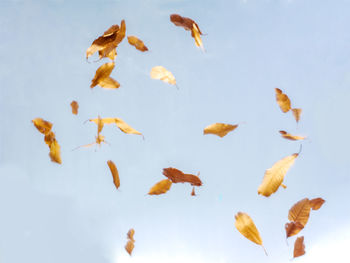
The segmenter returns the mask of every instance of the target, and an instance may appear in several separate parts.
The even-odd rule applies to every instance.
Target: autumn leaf
[[[35,127],[37,128],[40,133],[45,134],[49,133],[50,132],[53,125],[53,124],[48,121],[46,121],[41,118],[36,118],[32,120],[32,121]]]
[[[72,114],[77,115],[78,114],[78,110],[79,106],[77,101],[72,101],[70,105],[71,105],[72,113]]]
[[[185,174],[181,171],[175,168],[170,167],[168,168],[164,168],[163,171],[163,175],[164,175],[168,178],[174,183],[183,183],[187,182],[194,186],[201,186],[202,184],[202,182],[198,176],[191,174]]]
[[[45,135],[44,140],[45,142],[48,146],[49,148],[51,145],[55,140],[55,134],[51,131]]]
[[[285,224],[286,236],[287,238],[295,235],[299,233],[304,227],[300,222],[293,222],[295,221],[291,222]]]
[[[175,78],[172,73],[163,67],[161,66],[156,66],[152,68],[151,71],[150,75],[152,79],[158,79],[168,83],[172,85],[176,85],[176,81]]]
[[[104,136],[100,134],[98,134],[95,138],[95,142],[88,144],[79,146],[72,150],[75,150],[81,148],[85,148],[90,147],[94,145],[98,145],[101,146],[102,142],[108,144],[105,140],[105,136]]]
[[[265,249],[263,245],[263,242],[259,233],[259,232],[250,216],[247,214],[243,212],[238,212],[235,216],[235,226],[238,231],[245,237],[251,241],[263,247],[264,250],[266,254],[267,254]]]
[[[106,63],[99,67],[97,70],[90,86],[90,88],[94,88],[96,85],[100,85],[102,88],[113,89],[119,88],[120,84],[116,81],[113,79],[109,77],[115,66],[115,63],[111,62],[107,63]]]
[[[302,224],[305,228],[305,226],[308,221],[310,213],[311,207],[310,203],[308,198],[304,198],[292,206],[293,207],[289,210],[288,219],[291,221],[298,222]]]
[[[204,52],[204,49],[203,44],[201,39],[199,30],[196,24],[193,24],[193,26],[191,36],[195,39],[195,43],[197,47],[200,47]]]
[[[143,42],[143,41],[134,36],[128,36],[128,40],[129,44],[133,46],[138,50],[142,51],[143,52],[148,51],[148,49]]]
[[[172,183],[170,180],[166,179],[164,179],[157,183],[150,189],[148,194],[151,195],[158,195],[166,193],[171,187]]]
[[[196,196],[195,189],[195,187],[192,188],[191,196]]]
[[[265,174],[263,180],[261,184],[258,188],[258,194],[260,194],[267,197],[276,192],[281,185],[287,172],[294,163],[295,159],[297,158],[299,154],[297,153],[291,154],[293,155],[288,156],[277,162],[270,168],[265,171]]]
[[[280,108],[284,113],[288,112],[291,108],[291,104],[290,100],[287,95],[282,92],[283,91],[275,87],[276,96],[276,100]]]
[[[114,184],[117,189],[120,187],[120,183],[119,174],[116,166],[113,161],[109,160],[108,162],[107,160],[107,163],[109,167],[113,177]]]
[[[126,251],[128,252],[131,257],[132,253],[132,252],[134,248],[134,245],[135,241],[133,237],[135,232],[135,230],[134,229],[130,229],[127,234],[128,241],[126,245],[125,246]]]
[[[291,108],[294,117],[297,123],[298,121],[299,123],[301,112],[302,114],[302,109],[298,108],[293,108],[292,110]]]
[[[278,132],[282,135],[282,137],[286,139],[295,141],[298,140],[302,140],[306,139],[306,137],[297,135],[293,135],[288,133],[285,131],[282,130]]]
[[[55,140],[51,143],[50,147],[50,151],[49,155],[51,159],[52,162],[55,162],[61,164],[62,162],[60,154],[60,146],[56,140]]]
[[[223,137],[227,135],[230,132],[234,130],[238,127],[238,125],[234,125],[221,123],[215,123],[210,125],[205,128],[203,133],[204,135],[209,134],[213,134],[218,136],[222,138]]]
[[[135,231],[132,227],[128,232],[127,234],[127,238],[132,241],[135,242],[134,238],[133,237],[135,233]]]
[[[321,198],[316,198],[311,200],[310,201],[310,205],[313,211],[314,210],[318,210],[325,202],[325,200]]]
[[[115,122],[118,128],[123,132],[127,134],[132,134],[141,135],[143,134],[139,132],[130,126],[121,119],[119,118],[115,118]]]
[[[295,240],[294,247],[293,257],[295,258],[301,256],[305,254],[305,252],[304,237],[302,236],[300,237],[299,237]]]
[[[177,14],[173,14],[171,15],[170,16],[170,21],[176,25],[177,26],[183,27],[186,30],[190,31],[193,29],[193,25],[195,25],[198,29],[199,34],[202,35],[202,33],[199,29],[198,25],[191,19],[186,17],[183,17]]]

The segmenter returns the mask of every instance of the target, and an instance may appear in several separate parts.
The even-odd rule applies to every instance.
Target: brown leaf
[[[221,123],[215,123],[206,127],[203,132],[204,135],[209,134],[213,134],[218,136],[222,138],[223,137],[227,135],[230,132],[234,130],[238,127],[238,125],[234,125]]]
[[[128,40],[129,44],[133,46],[138,50],[142,51],[143,52],[148,51],[148,49],[143,42],[143,41],[134,36],[128,36]]]
[[[72,101],[70,105],[71,105],[72,110],[72,114],[77,115],[78,114],[78,110],[79,106],[77,101]]]
[[[297,123],[298,121],[299,123],[301,112],[302,114],[302,109],[298,108],[293,108],[295,109],[291,109],[294,117]]]
[[[172,183],[170,180],[166,179],[164,179],[157,183],[150,189],[148,194],[151,195],[158,195],[166,193],[171,187]]]
[[[318,210],[325,202],[325,200],[321,198],[315,198],[310,200],[310,205],[313,211],[314,210]]]
[[[106,63],[99,67],[97,70],[90,86],[90,88],[94,88],[96,85],[100,85],[102,88],[113,89],[119,88],[119,83],[113,79],[109,77],[115,66],[115,63],[111,62],[107,63]]]
[[[283,130],[279,131],[279,132],[282,136],[282,137],[286,139],[295,141],[296,140],[303,140],[307,138],[303,136],[293,135],[290,134],[285,131],[281,131]]]
[[[193,29],[193,25],[195,25],[198,29],[199,34],[202,35],[202,33],[199,28],[197,24],[191,19],[186,17],[183,17],[177,14],[173,14],[171,15],[170,16],[170,21],[176,25],[177,26],[183,27],[186,30],[190,31]]]
[[[294,163],[295,159],[298,157],[298,153],[295,153],[289,156],[288,156],[277,162],[270,168],[265,171],[265,174],[263,180],[261,184],[258,188],[258,193],[267,197],[276,192],[281,185],[287,172]]]
[[[291,108],[291,104],[290,100],[287,95],[282,92],[283,91],[275,87],[276,96],[276,100],[280,108],[284,113],[288,112]]]
[[[194,186],[201,186],[202,184],[202,182],[198,176],[191,174],[185,174],[181,171],[175,168],[170,167],[168,168],[164,168],[163,171],[163,175],[164,175],[168,178],[174,183],[183,183],[187,182]]]
[[[55,140],[51,143],[50,147],[50,151],[49,155],[51,159],[52,162],[55,162],[61,164],[62,162],[60,154],[60,147],[57,141]]]
[[[135,242],[134,238],[133,237],[135,233],[135,231],[132,227],[128,232],[127,234],[127,238],[132,241]]]
[[[291,222],[285,224],[286,236],[287,238],[295,235],[299,233],[304,227],[300,222],[293,222],[295,221]]]
[[[293,207],[289,210],[288,219],[291,221],[298,222],[302,224],[305,228],[305,226],[308,221],[310,213],[311,207],[310,202],[308,198],[304,198],[292,206]]]
[[[115,37],[113,41],[106,44],[104,48],[103,49],[99,51],[99,55],[100,59],[104,57],[110,57],[108,58],[114,57],[113,59],[115,58],[116,54],[116,49],[120,43],[121,43],[125,36],[126,32],[126,27],[125,22],[123,19],[121,22],[121,25],[118,31],[115,35]],[[115,55],[111,52],[114,52],[115,49]],[[111,55],[112,53],[112,57]]]
[[[132,252],[134,248],[134,242],[130,240],[129,240],[125,246],[126,251],[128,252],[131,257],[132,253]]]
[[[32,120],[32,121],[34,125],[38,130],[40,133],[45,134],[49,133],[51,130],[53,124],[48,121],[46,121],[41,118],[36,118]]]
[[[107,163],[109,167],[113,177],[114,184],[117,189],[120,187],[120,183],[119,174],[116,166],[113,161],[109,160],[108,162],[107,160]]]
[[[302,236],[300,237],[298,237],[295,242],[294,247],[293,257],[295,258],[301,256],[305,254],[305,252],[304,237]]]
[[[46,144],[50,147],[51,145],[55,140],[55,134],[51,131],[45,135],[44,140]]]
[[[150,75],[152,79],[158,79],[168,83],[172,85],[176,85],[176,80],[173,74],[169,71],[163,67],[161,66],[156,66],[152,68],[151,71]]]
[[[196,196],[195,189],[195,187],[192,188],[191,196]]]

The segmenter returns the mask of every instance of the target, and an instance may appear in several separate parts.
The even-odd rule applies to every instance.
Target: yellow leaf
[[[259,233],[253,221],[249,215],[245,213],[241,212],[238,212],[235,216],[235,226],[238,231],[245,237],[251,241],[257,244],[262,246],[265,249],[263,246],[263,242]]]
[[[116,166],[113,161],[109,160],[108,162],[107,160],[107,163],[109,167],[113,177],[114,184],[117,189],[120,187],[120,183],[119,174]]]
[[[61,164],[62,162],[60,154],[60,147],[57,141],[55,140],[51,143],[50,147],[50,151],[49,155],[51,159],[52,162],[55,162]]]
[[[79,106],[77,101],[72,101],[70,105],[71,105],[72,113],[72,114],[77,115],[78,114],[78,110]]]
[[[292,206],[293,207],[289,210],[288,219],[291,221],[298,222],[302,224],[305,228],[305,226],[308,221],[310,213],[311,207],[310,202],[308,198],[304,198]]]
[[[226,136],[230,131],[232,131],[238,127],[238,125],[234,125],[221,123],[215,123],[210,125],[205,128],[203,133],[204,135],[208,134],[212,134],[222,137]]]
[[[301,112],[302,114],[302,109],[298,108],[293,108],[295,109],[291,109],[294,117],[297,123],[298,121],[299,123]]]
[[[108,78],[101,79],[98,84],[100,86],[105,89],[116,89],[120,87],[120,85],[117,81],[110,77],[106,77]]]
[[[203,44],[201,39],[198,27],[197,28],[196,24],[193,24],[192,33],[193,38],[195,39],[195,43],[197,47],[200,47],[203,51],[204,49]]]
[[[295,160],[298,156],[298,153],[296,153],[289,156],[288,156],[277,162],[270,168],[265,171],[265,174],[262,182],[258,189],[258,193],[267,197],[276,192],[281,185],[287,172],[293,164]]]
[[[300,237],[298,237],[295,241],[293,255],[294,258],[304,255],[305,253],[304,237],[302,236]]]
[[[307,138],[303,136],[293,135],[290,134],[285,131],[281,131],[283,130],[279,131],[279,132],[282,136],[282,137],[286,139],[295,141],[296,140],[303,140]]]
[[[36,118],[32,120],[32,121],[34,125],[38,130],[40,133],[45,134],[49,133],[51,130],[53,124],[48,121],[46,121],[41,118]]]
[[[151,195],[158,195],[166,193],[171,187],[172,183],[170,180],[166,179],[164,179],[157,183],[150,189],[148,194]]]
[[[283,91],[275,87],[276,96],[276,100],[280,108],[284,113],[288,112],[291,108],[291,104],[290,100],[287,95],[282,92]]]
[[[152,79],[159,79],[170,84],[175,85],[176,85],[176,81],[175,78],[172,73],[164,68],[165,67],[160,66],[156,66],[152,68],[150,75]]]
[[[133,46],[137,49],[143,52],[148,51],[148,49],[143,42],[143,41],[134,36],[128,36],[128,40],[129,44]]]
[[[55,134],[51,131],[45,135],[44,140],[46,144],[50,147],[51,145],[55,140]]]
[[[134,129],[126,123],[121,119],[119,118],[115,118],[115,122],[119,129],[123,132],[127,134],[134,134],[141,135],[143,134]]]
[[[114,89],[119,87],[119,83],[117,82],[113,79],[109,77],[115,66],[115,63],[111,62],[107,63],[106,63],[99,67],[97,70],[90,86],[90,88],[94,88],[97,85],[99,85],[104,88]]]

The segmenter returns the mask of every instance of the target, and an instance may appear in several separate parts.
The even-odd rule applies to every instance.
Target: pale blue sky
[[[0,92],[1,121],[0,160],[0,263],[28,262],[39,263],[83,262],[87,263],[166,262],[288,262],[292,255],[294,237],[286,245],[284,228],[289,208],[303,197],[323,197],[327,203],[318,211],[313,211],[307,226],[300,234],[304,235],[307,253],[299,262],[329,262],[331,255],[343,255],[345,244],[350,242],[349,203],[349,157],[350,46],[349,15],[350,1],[309,0],[183,1],[158,0],[130,1],[18,1],[0,0]],[[143,54],[124,41],[119,45],[115,68],[111,75],[122,84],[119,90],[89,89],[95,70],[104,62],[90,63],[85,62],[85,51],[95,39],[113,24],[119,24],[122,19],[126,21],[127,35],[136,35],[144,41],[150,51]],[[266,169],[282,158],[299,150],[299,143],[282,139],[278,133],[279,129],[308,136],[300,156],[285,178],[286,189],[281,189],[269,198],[258,196],[257,190]],[[200,171],[203,184],[194,198],[190,196],[190,185],[175,184],[167,194],[158,196],[145,196],[152,184],[164,179],[161,169],[172,166],[190,174]],[[99,114],[103,117],[119,117],[144,134],[145,141],[139,136],[122,134],[116,127],[104,127],[103,134],[112,145],[71,151],[75,147],[92,142],[96,133],[96,124],[82,122]],[[38,116],[51,121],[62,152],[62,166],[50,162],[43,138],[30,121]],[[248,213],[256,223],[269,255],[265,256],[263,250],[243,237],[234,227],[234,214],[240,211]],[[203,34],[204,53],[196,48],[189,32],[172,24],[168,18],[173,12],[196,20]],[[303,114],[298,126],[291,114],[282,114],[275,101],[274,87],[282,89],[290,98],[294,107],[303,108]],[[244,123],[225,137],[203,136],[203,128],[215,122]],[[163,65],[175,75],[179,89],[148,77],[151,67]],[[121,180],[120,191],[116,191],[106,162],[111,159],[117,164]],[[124,249],[127,230],[135,228],[135,248],[131,259]],[[70,103],[74,99],[80,104],[78,117],[71,114]],[[341,256],[336,262],[347,262],[348,258]]]

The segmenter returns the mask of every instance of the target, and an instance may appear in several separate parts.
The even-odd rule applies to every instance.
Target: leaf
[[[131,257],[132,253],[132,252],[134,248],[134,241],[133,243],[130,239],[125,246],[126,251],[128,252]]]
[[[46,144],[50,147],[51,145],[55,140],[55,134],[51,131],[45,135],[44,140]]]
[[[113,79],[109,77],[115,66],[115,63],[111,62],[107,63],[106,63],[99,67],[97,70],[90,86],[90,88],[94,88],[96,85],[100,85],[102,88],[113,89],[119,88],[119,83]]]
[[[287,238],[295,235],[299,233],[304,227],[300,222],[293,222],[295,221],[291,222],[285,224],[286,236]]]
[[[107,57],[111,58],[111,55],[112,53],[114,58],[116,55],[116,49],[120,43],[121,43],[125,36],[126,32],[126,27],[125,22],[123,19],[121,22],[121,25],[119,29],[116,33],[113,41],[108,43],[103,49],[99,51],[99,58]],[[113,52],[115,52],[115,56],[114,54]]]
[[[168,83],[172,85],[176,85],[176,81],[175,78],[172,73],[164,68],[165,67],[160,66],[156,66],[152,68],[151,71],[150,75],[152,79],[158,79]]]
[[[302,236],[297,238],[294,244],[294,249],[293,256],[294,258],[304,255],[305,253],[304,237]]]
[[[289,156],[288,156],[277,162],[270,168],[265,171],[265,174],[263,180],[261,184],[258,188],[258,194],[260,194],[267,197],[276,192],[281,185],[287,172],[294,163],[295,159],[298,157],[298,153],[295,153]]]
[[[303,140],[307,138],[303,136],[293,135],[290,134],[285,131],[281,130],[281,131],[278,132],[282,135],[282,137],[286,139],[295,141],[296,140]]]
[[[60,154],[60,147],[57,141],[55,140],[51,143],[50,147],[50,151],[49,155],[51,159],[52,162],[57,162],[55,163],[61,164],[62,162]]]
[[[201,39],[198,27],[197,28],[196,24],[193,24],[192,32],[191,35],[195,40],[195,44],[196,46],[202,48],[200,49],[204,50],[203,44]]]
[[[117,189],[120,187],[120,183],[119,174],[116,166],[113,161],[109,160],[108,162],[107,160],[107,163],[109,167],[113,177],[114,184]]]
[[[127,238],[132,241],[135,242],[134,238],[133,237],[135,233],[135,231],[132,227],[128,232],[127,234]]]
[[[259,233],[259,232],[250,216],[247,214],[243,212],[238,212],[235,216],[235,226],[238,231],[245,237],[251,241],[263,247],[264,250],[266,254],[266,252],[265,248],[263,246],[263,242]]]
[[[177,26],[183,27],[186,30],[190,31],[193,29],[193,25],[195,25],[198,29],[199,34],[202,35],[202,33],[199,28],[197,24],[191,19],[186,17],[183,17],[177,14],[173,14],[171,15],[170,16],[170,21],[176,25]]]
[[[304,198],[292,206],[293,207],[289,210],[288,219],[291,221],[298,222],[302,224],[305,228],[305,226],[308,221],[310,213],[311,207],[310,202],[308,198]]]
[[[299,123],[301,112],[302,114],[302,109],[298,108],[293,108],[295,109],[291,109],[294,117],[297,123],[298,121]]]
[[[71,105],[72,110],[72,114],[77,115],[78,114],[78,110],[79,106],[77,101],[72,101],[70,105]]]
[[[50,132],[53,125],[51,122],[43,120],[42,118],[36,118],[32,120],[32,121],[34,125],[38,130],[40,133],[45,134],[49,133]]]
[[[110,77],[106,77],[108,78],[101,79],[98,84],[100,84],[98,85],[105,89],[116,89],[120,87],[120,85],[117,81]]]
[[[195,189],[195,187],[192,188],[191,196],[196,196]]]
[[[234,125],[221,123],[215,123],[210,125],[205,128],[203,133],[204,135],[209,134],[213,134],[218,136],[222,138],[223,137],[227,135],[230,132],[234,130],[238,127],[238,125]]]
[[[163,175],[164,175],[168,178],[174,183],[183,183],[187,182],[191,184],[193,186],[201,186],[202,184],[202,182],[198,176],[191,174],[185,174],[181,171],[175,168],[170,167],[168,168],[164,168],[163,171]]]
[[[291,104],[290,100],[287,95],[282,92],[283,91],[275,87],[276,96],[276,100],[280,108],[284,113],[288,112],[291,108]]]
[[[166,179],[164,179],[157,183],[150,189],[148,194],[151,195],[158,195],[166,193],[171,187],[172,183],[170,180]]]
[[[310,201],[310,205],[313,211],[314,210],[318,210],[325,202],[325,200],[321,198],[314,198],[316,199],[311,199]]]
[[[127,134],[132,134],[141,135],[143,134],[134,129],[126,123],[121,119],[119,118],[115,118],[115,122],[119,129],[123,132]]]
[[[143,41],[134,36],[128,36],[128,40],[129,44],[133,46],[138,50],[142,51],[143,52],[148,51],[148,49],[143,42]]]

